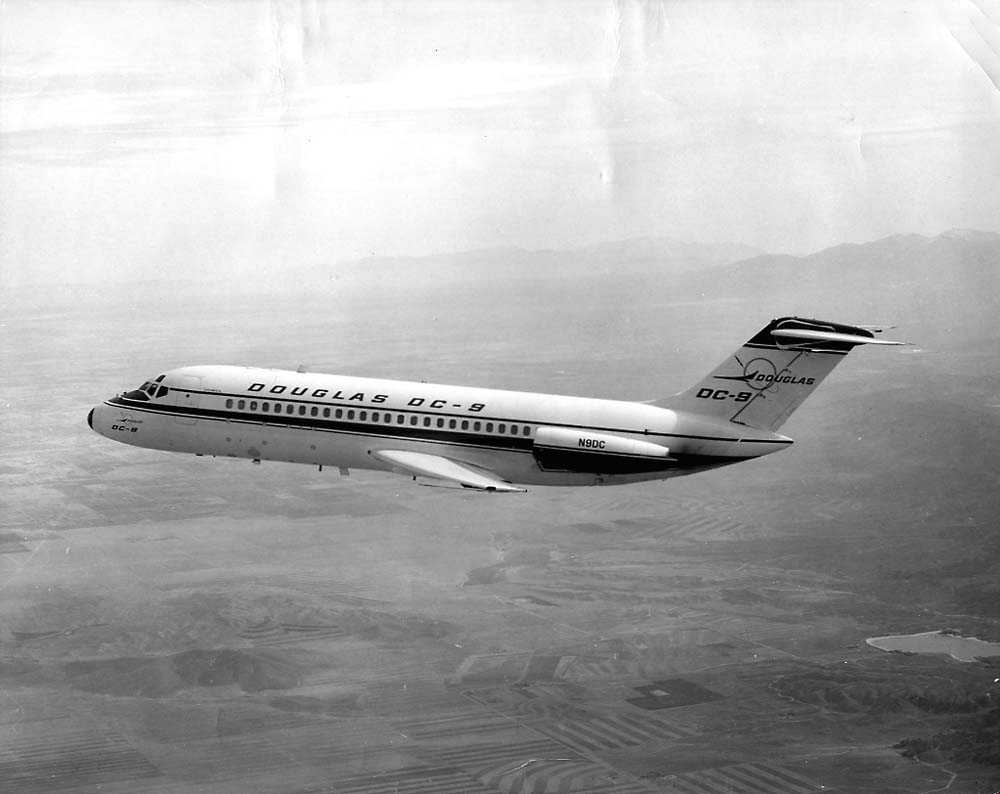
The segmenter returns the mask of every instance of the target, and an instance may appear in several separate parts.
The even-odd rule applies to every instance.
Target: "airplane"
[[[419,483],[500,492],[524,492],[526,485],[606,485],[663,479],[732,464],[780,451],[794,442],[776,431],[854,346],[906,344],[876,337],[883,329],[784,316],[770,322],[700,382],[675,396],[646,403],[379,379],[226,365],[188,366],[170,370],[91,409],[86,420],[94,431],[111,439],[144,448],[205,455],[338,467],[344,476],[353,468],[405,473]]]

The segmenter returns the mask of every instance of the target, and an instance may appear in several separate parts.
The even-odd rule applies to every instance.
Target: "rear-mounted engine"
[[[549,471],[557,470],[607,474],[641,473],[671,468],[677,461],[669,456],[669,448],[651,442],[609,434],[555,427],[539,427],[536,433],[532,452],[540,468]]]

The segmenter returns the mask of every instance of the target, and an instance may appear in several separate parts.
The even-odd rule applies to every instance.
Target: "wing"
[[[468,488],[491,491],[510,492],[525,492],[525,489],[514,486],[500,479],[490,472],[437,455],[404,450],[372,450],[371,455],[391,465],[394,470],[414,476],[426,477],[455,483]]]

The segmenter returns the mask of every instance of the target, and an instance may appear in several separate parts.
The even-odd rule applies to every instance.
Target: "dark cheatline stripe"
[[[533,445],[533,437],[487,435],[442,428],[367,422],[347,421],[299,415],[253,413],[162,404],[131,402],[119,396],[106,401],[107,405],[167,415],[234,421],[252,424],[301,427],[308,429],[336,431],[403,438],[440,440],[458,444],[463,443],[494,448],[529,450]],[[592,427],[584,425],[538,421],[520,418],[498,418],[466,414],[432,414],[437,418],[524,425],[619,433],[638,433],[635,429],[608,427]],[[405,409],[323,403],[309,401],[272,398],[266,401],[312,405],[334,409],[338,408],[380,413],[429,415],[428,413]],[[676,438],[696,440],[739,441],[739,437],[660,433],[650,432],[643,434],[650,438]],[[249,400],[248,395],[190,391],[175,388],[171,391]],[[758,439],[750,443],[787,445],[792,442],[784,439]]]
[[[528,454],[537,452],[536,458],[543,470],[585,472],[607,474],[629,474],[684,469],[700,469],[732,464],[755,457],[751,455],[734,456],[675,454],[672,460],[621,455],[605,455],[547,448],[535,449],[533,439],[529,437],[488,436],[430,428],[384,424],[329,421],[307,416],[284,415],[277,421],[267,421],[261,414],[259,419],[240,413],[174,406],[135,406],[115,397],[105,404],[135,411],[176,417],[183,416],[214,421],[224,421],[268,427],[295,427],[316,432],[339,433],[393,440],[408,440],[470,447],[491,451],[507,451]],[[748,442],[753,443],[789,445],[790,440],[775,439]],[[672,436],[679,438],[707,438],[695,436]],[[717,438],[716,440],[737,441],[733,439]]]
[[[121,398],[113,398],[106,403],[116,407],[170,416],[227,421],[266,426],[283,427],[295,427],[314,431],[344,433],[409,440],[426,440],[507,450],[529,452],[533,444],[532,437],[497,436],[478,434],[440,428],[368,422],[345,421],[316,417],[285,414],[251,414],[240,412],[169,405],[132,404]],[[386,409],[366,409],[365,411],[390,412]]]

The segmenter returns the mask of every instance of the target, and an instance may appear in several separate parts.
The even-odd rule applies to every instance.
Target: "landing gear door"
[[[183,375],[178,378],[176,385],[171,384],[171,393],[175,396],[178,412],[175,416],[175,423],[187,425],[194,425],[197,421],[197,410],[200,404],[203,378],[197,376]]]

